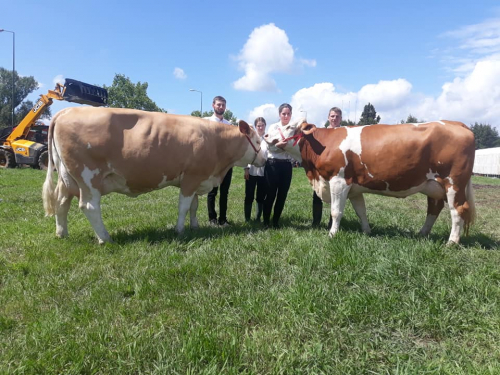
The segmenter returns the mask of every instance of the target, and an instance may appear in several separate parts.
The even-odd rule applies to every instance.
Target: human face
[[[216,115],[221,116],[223,115],[226,109],[226,102],[217,100],[212,105],[212,106]]]
[[[266,127],[266,124],[264,122],[260,121],[258,121],[256,125],[255,125],[257,133],[261,138],[264,135]]]
[[[285,107],[286,108],[283,108],[281,113],[279,114],[282,125],[288,125],[289,121],[290,122],[292,114],[291,110],[289,108]]]
[[[335,128],[340,127],[340,124],[342,120],[342,115],[341,115],[334,111],[331,111],[329,114],[328,119],[330,126],[330,127]]]

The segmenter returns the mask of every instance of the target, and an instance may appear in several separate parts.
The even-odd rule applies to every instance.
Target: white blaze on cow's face
[[[301,124],[306,121],[305,118],[301,118],[296,121],[292,122],[285,126],[272,128],[264,137],[264,141],[268,144],[270,149],[272,149],[276,143],[285,139],[292,137],[298,133]],[[297,161],[301,161],[300,150],[298,144],[295,139],[290,139],[284,149],[287,152]]]

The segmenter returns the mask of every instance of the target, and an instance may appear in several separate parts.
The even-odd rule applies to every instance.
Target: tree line
[[[148,82],[133,83],[129,78],[122,74],[116,74],[111,85],[102,85],[108,92],[108,106],[116,108],[131,108],[166,113],[167,111],[157,105],[147,94]],[[15,88],[14,107],[15,105],[14,124],[17,125],[33,107],[34,103],[26,99],[28,95],[39,88],[38,82],[31,76],[21,77],[14,71]],[[10,126],[12,114],[12,71],[0,67],[0,129]],[[498,132],[491,124],[476,123],[469,126],[475,136],[477,149],[496,147],[500,147],[500,137]],[[350,120],[343,120],[340,126],[356,126],[374,124],[378,124],[381,119],[372,103],[368,103],[364,107],[363,111],[357,124]],[[237,125],[237,119],[230,110],[226,110],[223,117],[233,124]],[[191,116],[202,117],[208,117],[213,114],[213,110],[200,113],[199,109],[191,112]],[[400,123],[423,123],[410,113],[406,120],[402,119]],[[52,118],[52,113],[48,107],[41,118]],[[328,126],[328,121],[323,125]]]

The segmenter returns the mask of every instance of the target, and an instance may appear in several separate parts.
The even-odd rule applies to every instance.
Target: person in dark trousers
[[[255,192],[257,192],[256,197],[257,206],[256,215],[256,220],[260,221],[262,215],[264,200],[266,196],[266,183],[264,173],[265,167],[256,167],[252,165],[248,165],[245,169],[244,177],[245,179],[245,194],[244,209],[245,221],[250,221]],[[266,120],[262,117],[257,117],[254,122],[254,126],[259,136],[263,138],[266,128]],[[264,149],[266,142],[262,141],[261,145]]]
[[[227,208],[228,196],[232,175],[232,168],[227,172],[220,185],[219,210],[219,217],[217,220],[217,213],[215,209],[215,202],[219,187],[214,187],[211,192],[208,193],[207,200],[207,206],[209,219],[209,223],[214,226],[218,225],[222,226],[226,226],[230,225],[227,219]],[[227,124],[231,126],[230,122],[224,119],[223,115],[226,109],[226,99],[221,96],[216,96],[213,100],[212,107],[214,111],[212,117],[205,117],[211,121]]]
[[[313,218],[312,227],[319,227],[321,223],[322,216],[323,204],[322,200],[317,196],[316,192],[313,192]],[[342,120],[342,111],[339,107],[334,107],[329,110],[327,125],[326,123],[325,128],[335,128],[339,127]],[[330,219],[328,226],[330,229],[332,223],[331,214]]]
[[[290,186],[292,177],[292,159],[290,155],[283,150],[288,142],[282,140],[274,145],[269,145],[268,150],[268,158],[266,163],[264,172],[267,186],[267,194],[264,202],[263,219],[265,228],[269,227],[271,214],[274,205],[273,219],[272,223],[275,228],[279,227],[279,222],[285,203]],[[284,128],[290,122],[292,114],[292,108],[288,103],[284,103],[279,108],[279,113],[280,121],[269,126],[268,134],[277,128]]]

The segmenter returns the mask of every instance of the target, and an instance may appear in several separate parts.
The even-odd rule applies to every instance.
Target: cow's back
[[[342,173],[348,182],[357,184],[372,190],[383,190],[400,191],[407,190],[424,182],[429,178],[429,174],[449,177],[453,168],[470,177],[474,155],[474,138],[472,133],[463,123],[446,121],[416,124],[384,125],[380,124],[360,127],[329,129],[317,129],[313,134],[318,143],[325,146],[325,151],[316,157],[315,166],[320,174],[327,179]],[[308,150],[303,150],[307,159],[311,159],[310,145]]]
[[[102,177],[113,174],[117,176],[115,186],[96,186],[105,194],[109,191],[118,191],[135,195],[158,188],[166,181],[178,179],[181,174],[203,174],[207,167],[216,165],[213,131],[205,125],[206,120],[188,116],[166,114],[126,109],[79,107],[65,110],[58,116],[54,130],[55,143],[69,173],[75,178],[79,178],[86,173],[93,176],[98,173]],[[127,185],[123,190],[118,187],[120,183]]]

